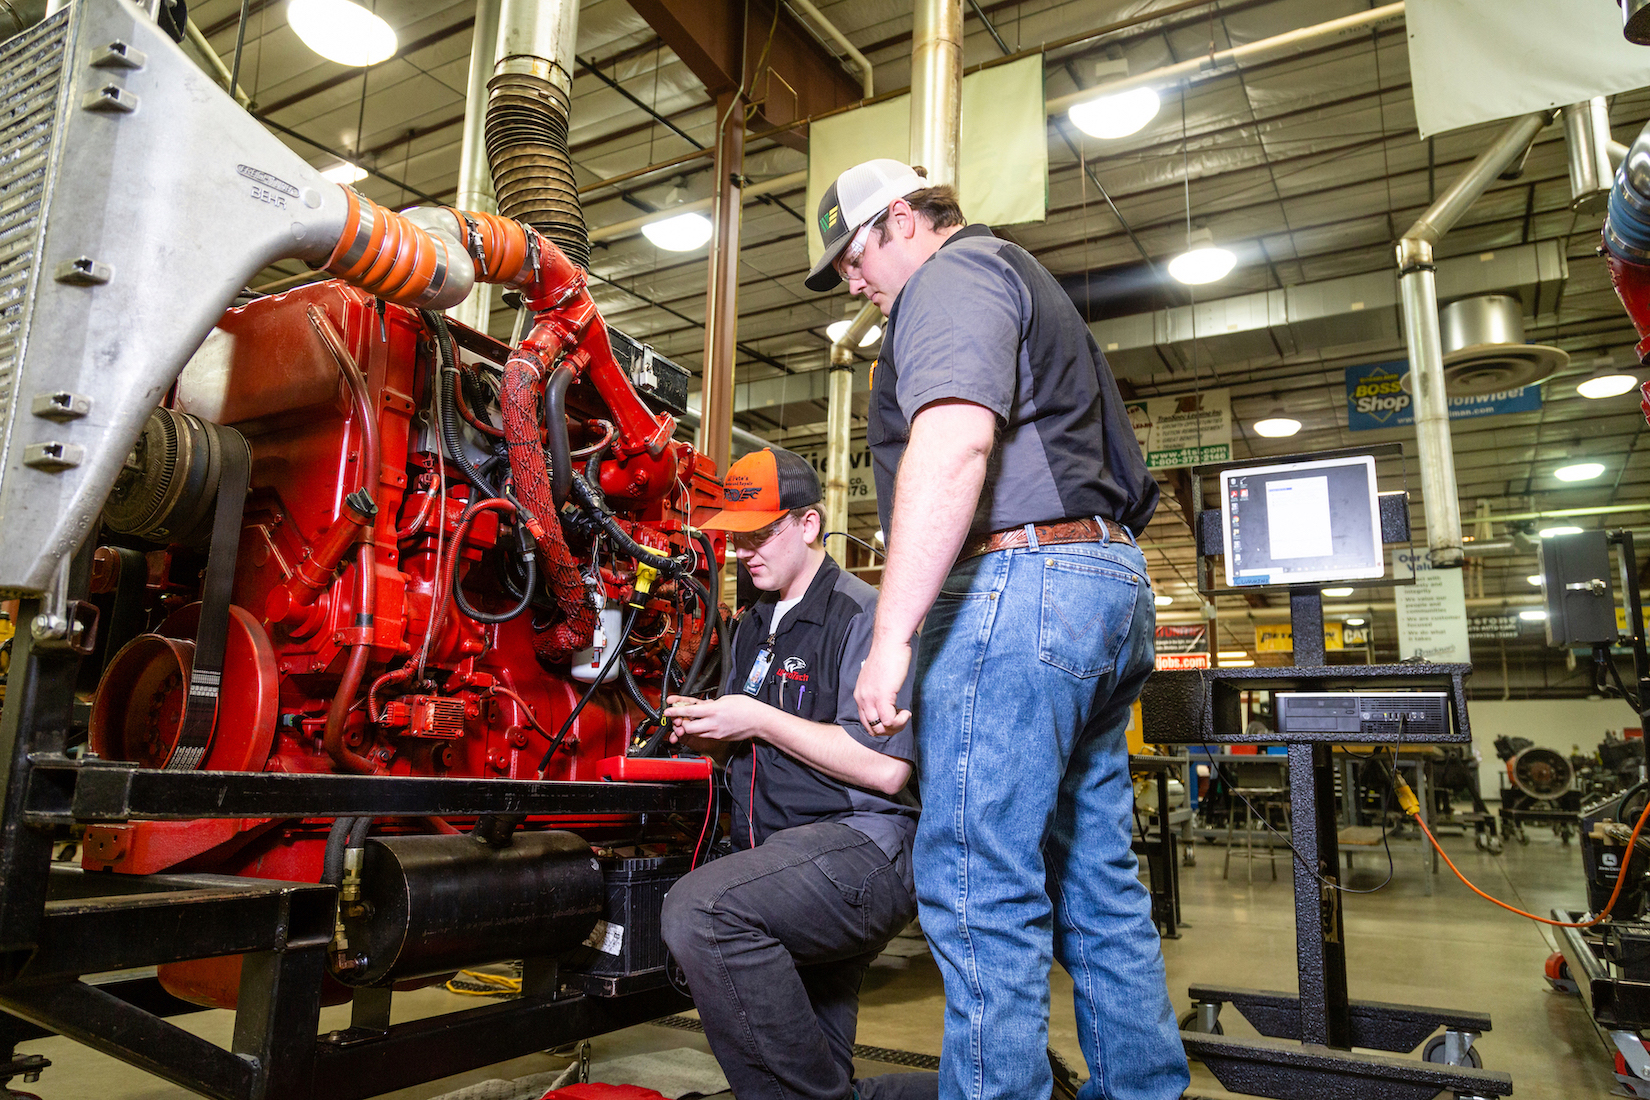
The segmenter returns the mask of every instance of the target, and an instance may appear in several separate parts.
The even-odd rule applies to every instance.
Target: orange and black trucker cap
[[[813,467],[802,457],[785,449],[765,448],[746,455],[731,465],[724,480],[724,492],[727,506],[699,525],[703,528],[744,533],[757,530],[777,520],[793,509],[818,503],[823,496],[820,481]]]

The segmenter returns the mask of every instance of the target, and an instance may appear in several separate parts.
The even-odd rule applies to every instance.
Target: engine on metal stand
[[[386,303],[368,291],[334,281],[250,301],[227,312],[149,421],[108,502],[94,572],[111,639],[91,715],[90,749],[103,757],[174,769],[576,780],[708,777],[704,760],[660,760],[662,697],[708,685],[716,673],[718,539],[692,528],[695,511],[720,506],[720,485],[708,460],[669,436],[686,392],[686,372],[646,352],[646,401],[621,363],[635,347],[603,326],[575,268],[532,229],[492,218],[493,249],[478,260],[521,265],[536,323],[514,350],[427,310]],[[382,982],[441,972],[482,960],[519,956],[563,920],[576,945],[602,902],[602,878],[590,845],[622,845],[642,859],[688,853],[703,824],[606,818],[520,821],[344,818],[153,821],[90,827],[82,850],[85,868],[138,874],[192,870],[342,885],[333,974],[347,983]],[[199,1003],[234,1006],[239,957],[165,965],[167,988]],[[514,930],[478,938],[490,903]],[[410,913],[374,910],[403,895]]]

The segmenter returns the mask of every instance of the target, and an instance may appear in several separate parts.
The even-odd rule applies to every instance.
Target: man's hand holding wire
[[[763,711],[769,709],[762,703],[743,694],[731,694],[710,700],[678,695],[668,696],[663,716],[672,722],[670,740],[674,743],[686,737],[725,743],[747,740],[759,735]]]

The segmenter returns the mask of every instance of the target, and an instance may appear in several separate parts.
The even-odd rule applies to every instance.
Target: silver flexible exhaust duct
[[[568,125],[579,7],[578,0],[503,0],[499,18],[497,58],[489,92],[486,120],[486,144],[499,214],[530,224],[548,237],[578,266],[589,269],[590,243],[568,150]]]

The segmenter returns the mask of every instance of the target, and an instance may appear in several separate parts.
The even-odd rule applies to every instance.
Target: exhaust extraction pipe
[[[912,54],[912,102],[910,126],[910,163],[923,166],[930,185],[956,185],[960,126],[963,28],[961,0],[919,0],[915,8]],[[868,303],[860,309],[845,332],[833,342],[829,357],[830,380],[828,397],[826,477],[825,481],[826,529],[846,532],[855,348],[879,317],[880,309]]]
[[[1501,172],[1524,155],[1537,135],[1554,118],[1553,112],[1537,112],[1515,119],[1400,239],[1396,248],[1403,324],[1415,401],[1415,424],[1420,462],[1429,556],[1434,567],[1459,567],[1464,560],[1460,512],[1450,433],[1435,276],[1434,247]]]
[[[486,149],[494,183],[498,212],[509,219],[527,222],[549,238],[580,268],[589,269],[590,244],[568,148],[570,102],[579,9],[578,0],[503,0],[499,17],[496,63],[489,89],[486,123]]]
[[[1602,232],[1602,242],[1614,287],[1640,338],[1635,348],[1641,364],[1650,363],[1650,124],[1646,124],[1630,147],[1616,175],[1608,200],[1608,213]],[[1650,423],[1650,389],[1641,387],[1643,410]]]
[[[848,527],[849,453],[851,448],[852,416],[852,392],[856,360],[855,349],[881,316],[880,308],[867,302],[856,314],[845,332],[835,340],[830,348],[825,493],[825,528],[833,532],[846,532]],[[847,562],[848,542],[844,540],[841,547],[842,561]]]

